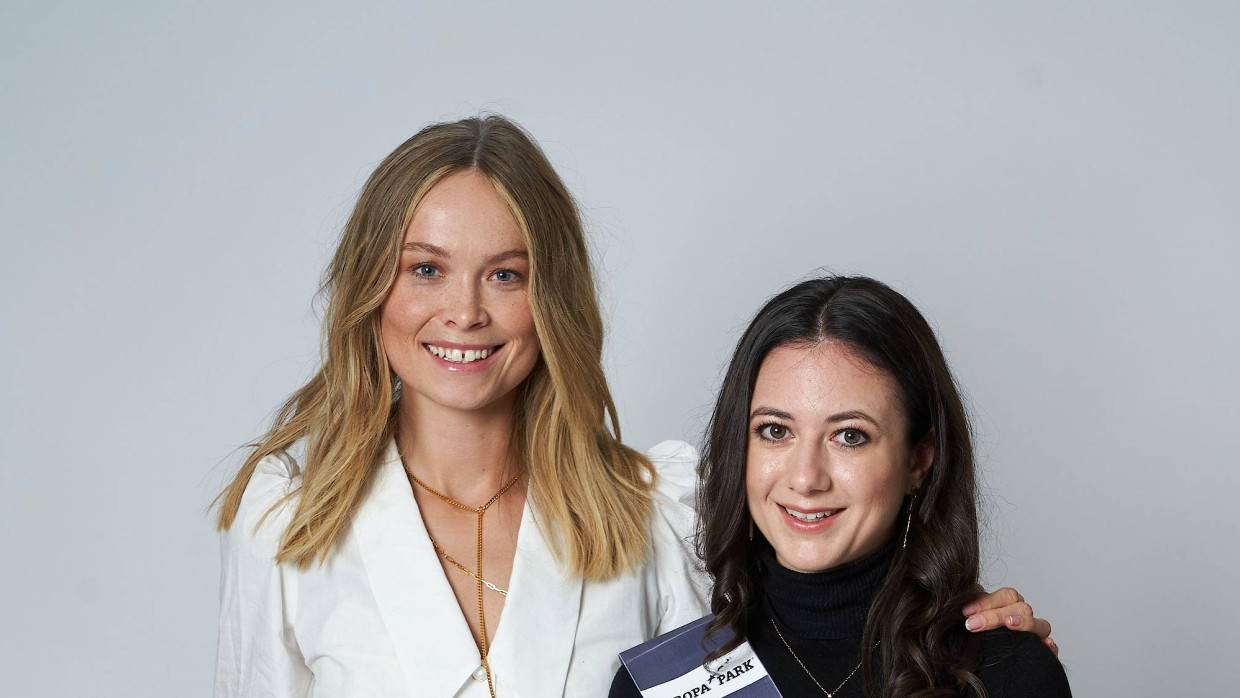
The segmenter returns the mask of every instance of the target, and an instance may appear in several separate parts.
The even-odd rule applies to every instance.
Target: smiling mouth
[[[843,509],[833,509],[809,513],[797,511],[784,506],[780,505],[781,510],[782,509],[796,520],[808,523],[817,522],[839,513]]]
[[[439,347],[431,344],[424,344],[425,348],[431,353],[439,358],[452,363],[467,364],[483,360],[497,352],[504,345],[496,345],[490,348],[462,350],[460,349]]]

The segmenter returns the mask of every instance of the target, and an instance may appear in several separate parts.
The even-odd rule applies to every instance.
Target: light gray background
[[[767,295],[819,268],[873,275],[906,292],[936,324],[976,415],[989,507],[987,583],[1017,585],[1052,622],[1077,696],[1225,695],[1237,690],[1236,499],[1240,496],[1237,239],[1240,216],[1240,11],[1234,3],[656,3],[605,10],[582,3],[420,5],[404,1],[346,10],[343,3],[4,2],[0,7],[0,214],[3,218],[0,467],[0,694],[16,696],[206,696],[211,691],[219,552],[205,507],[236,464],[235,448],[261,432],[275,406],[310,374],[317,357],[316,281],[361,183],[384,154],[426,123],[495,109],[520,121],[539,139],[583,206],[597,250],[610,332],[607,363],[629,443],[697,435],[736,334]]]

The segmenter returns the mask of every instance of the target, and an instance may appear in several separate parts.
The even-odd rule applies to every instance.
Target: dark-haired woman
[[[716,696],[767,673],[783,696],[1038,696],[1042,698],[1071,695],[1064,672],[1053,652],[1034,635],[1002,629],[974,635],[961,623],[958,610],[973,592],[979,574],[977,495],[969,426],[956,386],[931,328],[909,300],[879,282],[863,277],[833,277],[804,282],[775,297],[759,312],[738,344],[715,408],[701,468],[699,551],[714,582],[711,601],[714,616],[705,626],[709,653],[697,644],[708,673],[696,675]],[[642,669],[670,665],[653,652],[619,670],[611,696],[664,695],[677,686],[672,676]],[[735,672],[733,658],[756,656],[746,672]]]

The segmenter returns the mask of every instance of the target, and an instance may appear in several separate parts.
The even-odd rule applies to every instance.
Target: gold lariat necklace
[[[484,586],[500,591],[497,587],[484,581],[482,577],[483,547],[483,515],[505,493],[516,483],[521,474],[516,475],[485,503],[479,507],[470,507],[455,500],[432,488],[418,478],[405,463],[405,469],[410,479],[425,490],[453,507],[476,514],[477,518],[477,538],[476,573],[470,571],[447,555],[439,545],[431,538],[435,550],[449,561],[475,579],[477,584],[477,604],[479,619],[479,647],[482,665],[486,675],[490,697],[495,698],[494,684],[488,658],[488,644],[483,599]]]
[[[432,545],[438,554],[451,564],[468,576],[479,581],[488,589],[501,595],[507,597],[508,591],[484,579],[479,575],[470,570],[449,555],[431,538]]]

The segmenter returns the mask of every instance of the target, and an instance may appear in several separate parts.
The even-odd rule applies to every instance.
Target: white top
[[[262,460],[249,483],[233,526],[222,535],[221,613],[215,691],[217,696],[449,696],[481,698],[489,694],[474,640],[429,539],[394,443],[388,446],[373,485],[336,550],[324,564],[301,569],[272,562],[296,502],[287,502],[257,525],[271,506],[300,483],[300,470],[287,454]],[[604,696],[619,665],[618,652],[703,616],[709,589],[692,550],[695,515],[689,505],[696,454],[686,443],[667,441],[648,452],[660,475],[651,521],[649,558],[641,568],[605,582],[587,582],[561,572],[526,500],[505,607],[488,652],[497,697]]]

